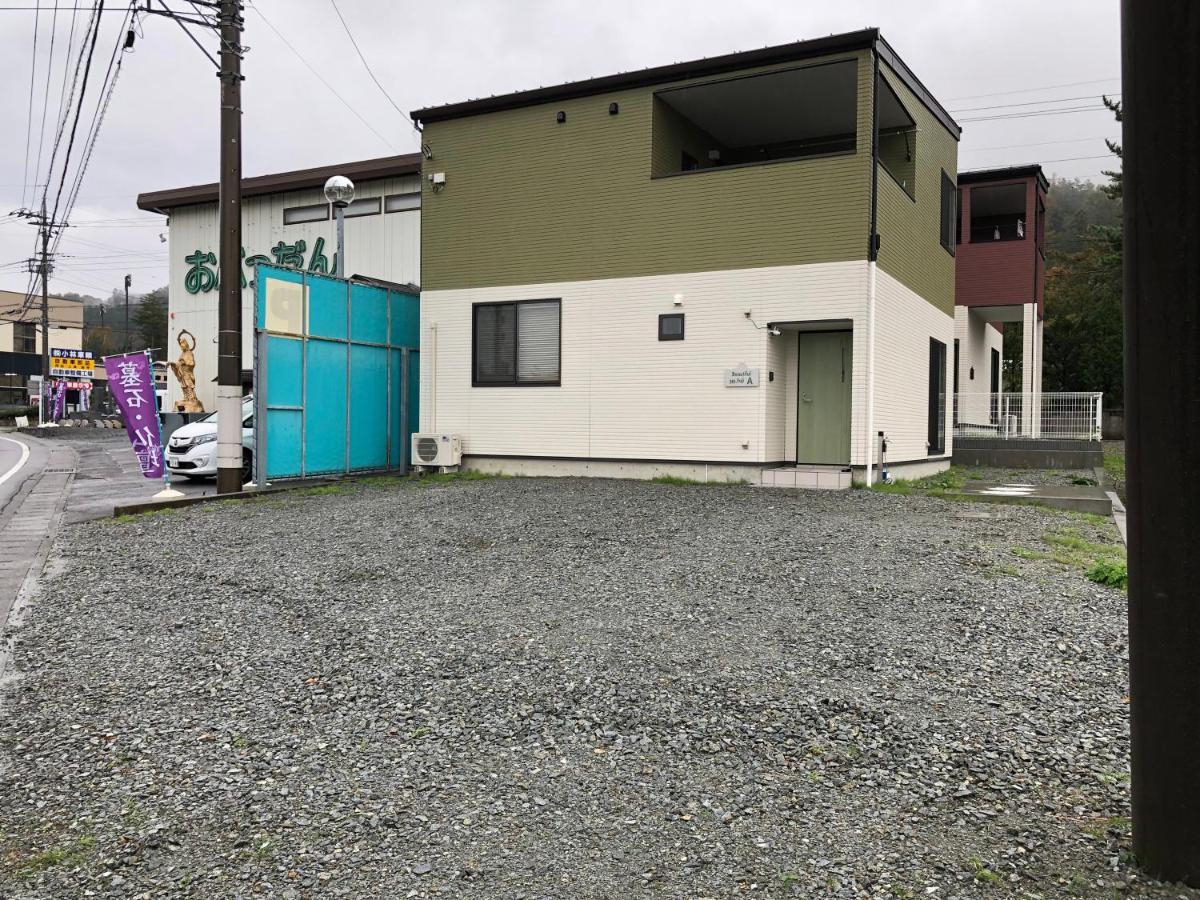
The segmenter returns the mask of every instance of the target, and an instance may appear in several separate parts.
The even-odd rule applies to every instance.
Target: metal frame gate
[[[419,289],[376,281],[340,279],[261,263],[255,269],[255,481],[261,485],[271,480],[409,468],[410,437],[418,420],[419,334]]]

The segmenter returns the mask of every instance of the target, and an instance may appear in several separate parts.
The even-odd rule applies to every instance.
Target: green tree
[[[161,360],[167,357],[168,288],[164,286],[154,290],[142,296],[136,309],[132,315],[131,326],[137,337],[137,341],[141,348],[152,348],[154,359]]]

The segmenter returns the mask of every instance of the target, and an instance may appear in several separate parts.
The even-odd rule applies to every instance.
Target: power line
[[[316,78],[352,113],[370,130],[394,152],[397,148],[376,129],[336,91],[333,87],[283,35],[257,6],[250,6],[284,44],[298,57]]]
[[[88,48],[81,86],[79,100],[75,107],[75,115],[64,156],[63,169],[51,217],[52,222],[56,221],[63,189],[65,185],[68,168],[84,100],[96,43],[100,28],[100,21],[98,16],[94,16],[95,26],[92,31],[91,42]],[[102,10],[104,0],[98,0],[98,10]]]
[[[27,121],[27,131],[23,181],[28,179],[28,167],[32,129],[32,121],[33,103],[37,66],[37,48],[40,14],[40,2],[35,15],[34,29],[32,45],[32,53],[29,98]],[[22,196],[22,206],[25,206],[25,192]]]
[[[1094,106],[1087,106],[1071,107],[1060,109],[1046,110],[1023,113],[1002,114],[969,118],[958,120],[962,124],[990,121],[1048,116],[1073,113],[1105,110],[1104,105]]]
[[[46,80],[41,120],[39,128],[39,135],[38,148],[35,166],[35,180],[39,171],[45,134],[46,114],[48,109],[51,83],[52,79],[51,73],[53,64],[56,34],[58,10],[58,0],[56,0],[50,28],[51,32],[46,71]]]
[[[1122,79],[1118,76],[1106,78],[1049,85],[1037,87],[973,95],[960,96],[951,98],[947,98],[946,102],[954,102],[962,100],[984,99],[989,97],[1006,96],[1027,93],[1034,93],[1042,91],[1070,87],[1075,87],[1087,85],[1114,82],[1118,82]]]
[[[368,74],[380,91],[401,117],[411,125],[411,120],[399,107],[388,93],[374,73],[366,59],[352,33],[335,0],[329,0],[349,39]]]
[[[1116,140],[1120,138],[1102,135],[1091,137],[1050,141],[1025,143],[1013,145],[1004,145],[976,148],[967,148],[962,152],[981,152],[995,150],[1015,149],[1062,144],[1083,143],[1091,141],[1108,140]]]
[[[1082,96],[1018,102],[986,106],[957,109],[950,110],[951,113],[956,113],[980,111],[1028,106],[1033,106],[1084,100],[1095,100],[1095,94]],[[1120,97],[1119,93],[1111,96]]]

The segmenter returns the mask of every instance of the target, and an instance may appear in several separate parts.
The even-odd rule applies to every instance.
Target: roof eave
[[[650,86],[853,50],[871,49],[880,38],[879,28],[868,28],[859,31],[697,60],[689,61],[529,90],[415,110],[410,113],[413,121],[423,124],[640,87]]]
[[[365,181],[420,173],[422,154],[414,153],[244,178],[241,183],[243,197],[309,189],[323,185],[325,180],[332,175],[339,174]],[[171,208],[218,201],[219,184],[211,183],[139,194],[136,202],[139,209],[169,216]]]

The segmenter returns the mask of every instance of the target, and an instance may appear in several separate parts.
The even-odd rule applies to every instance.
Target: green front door
[[[798,335],[798,367],[797,464],[829,464],[848,465],[850,460],[852,336],[850,331],[802,333]]]

